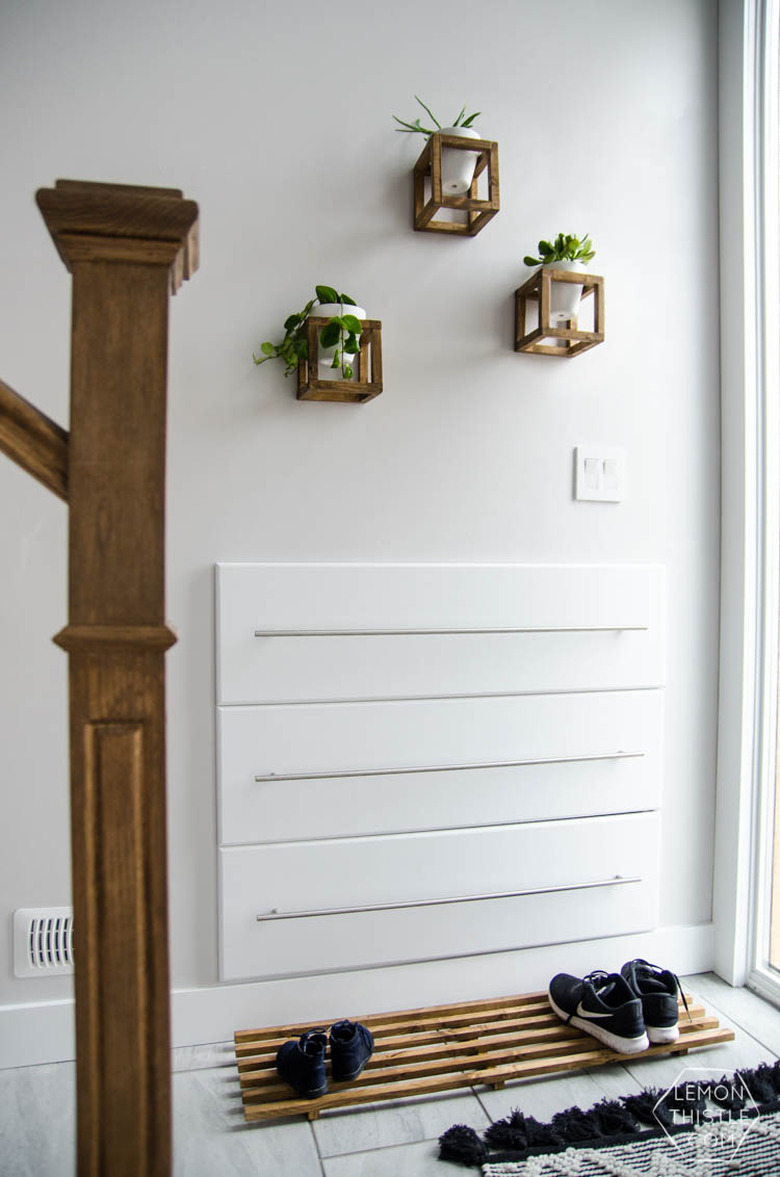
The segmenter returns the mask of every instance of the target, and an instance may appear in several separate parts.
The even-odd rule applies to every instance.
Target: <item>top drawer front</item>
[[[664,571],[656,566],[222,564],[217,567],[218,702],[224,705],[385,698],[406,698],[560,690],[591,690],[660,686],[664,678]]]

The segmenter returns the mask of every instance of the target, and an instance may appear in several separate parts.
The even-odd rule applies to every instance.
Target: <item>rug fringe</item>
[[[585,1111],[576,1105],[556,1114],[548,1124],[540,1122],[516,1108],[506,1117],[491,1124],[480,1136],[466,1125],[454,1125],[439,1138],[440,1158],[469,1167],[525,1160],[540,1154],[560,1152],[572,1147],[601,1148],[619,1143],[628,1143],[640,1136],[645,1140],[667,1133],[685,1132],[698,1125],[727,1118],[780,1111],[780,1063],[780,1059],[773,1064],[763,1063],[752,1069],[743,1068],[716,1081],[686,1083],[665,1091],[659,1088],[646,1088],[642,1092],[615,1099],[604,1098]],[[708,1098],[723,1109],[723,1115],[709,1116],[706,1109]]]

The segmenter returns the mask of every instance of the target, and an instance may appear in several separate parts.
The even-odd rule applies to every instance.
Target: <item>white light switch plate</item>
[[[574,449],[575,465],[575,499],[583,501],[621,502],[625,495],[625,476],[626,456],[624,447],[592,446],[579,446]]]

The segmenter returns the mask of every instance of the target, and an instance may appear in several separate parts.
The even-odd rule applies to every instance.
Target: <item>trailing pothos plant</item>
[[[284,337],[280,343],[266,342],[261,344],[261,356],[253,355],[254,364],[258,365],[277,357],[285,362],[285,377],[297,370],[300,360],[309,360],[306,323],[317,304],[340,304],[343,312],[345,306],[356,306],[355,301],[349,296],[329,286],[317,285],[315,289],[315,297],[309,301],[301,311],[291,314],[284,322]],[[360,351],[360,321],[354,314],[347,312],[330,318],[319,334],[320,344],[326,348],[336,347],[330,368],[336,369],[341,368],[343,379],[350,380],[354,375],[349,359]]]
[[[538,242],[539,257],[525,256],[524,264],[530,266],[543,265],[563,261],[580,261],[587,264],[595,255],[589,235],[579,238],[573,235],[566,235],[560,232],[553,242],[542,240]]]
[[[435,128],[429,128],[422,126],[419,117],[412,123],[407,122],[394,115],[394,120],[401,125],[396,130],[407,133],[420,133],[427,137],[435,133],[435,130],[443,130],[442,125],[435,117],[430,109],[419,97],[415,95],[416,100],[427,113],[435,125]],[[474,112],[466,117],[466,107],[464,106],[454,122],[447,125],[451,128],[458,127],[470,129],[475,119],[479,116],[481,112]]]

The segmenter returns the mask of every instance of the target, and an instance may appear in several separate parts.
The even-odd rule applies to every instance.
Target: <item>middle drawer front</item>
[[[312,973],[495,951],[651,929],[657,918],[658,815],[636,814],[443,832],[221,849],[221,971],[223,979]]]
[[[663,691],[655,690],[286,706],[220,708],[218,727],[219,761],[220,840],[223,845],[455,828],[654,809],[659,805],[663,733]]]

